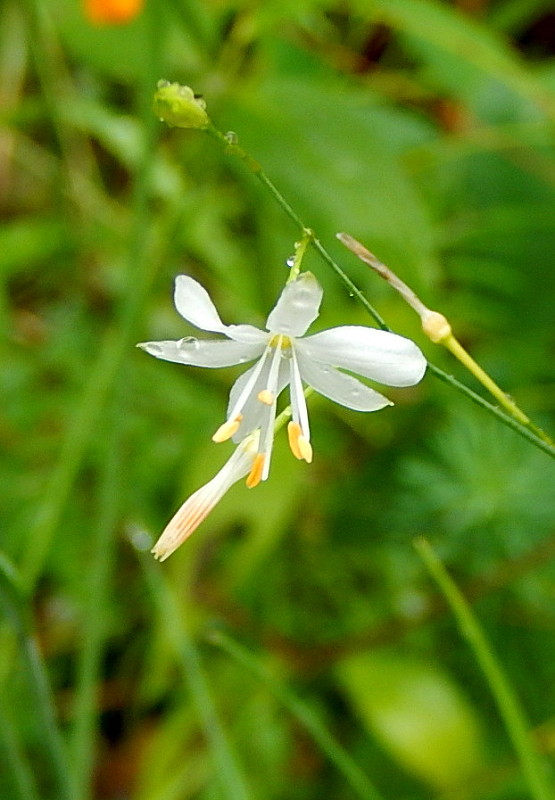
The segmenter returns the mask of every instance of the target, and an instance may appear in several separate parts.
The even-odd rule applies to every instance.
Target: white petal
[[[253,326],[245,324],[228,326],[223,323],[207,291],[195,280],[189,276],[181,275],[176,277],[174,299],[176,308],[183,317],[197,328],[207,331],[221,333],[238,342],[249,344],[258,344],[266,341],[268,334]]]
[[[252,345],[229,340],[200,340],[189,337],[174,341],[147,342],[136,345],[155,357],[172,362],[195,366],[215,368],[245,363],[252,360],[260,355],[264,345]]]
[[[236,380],[231,390],[228,404],[227,415],[227,421],[235,420],[238,416],[243,414],[244,406],[252,395],[258,379],[260,375],[266,376],[268,371],[267,367],[267,360],[272,348],[268,346],[256,364]],[[261,388],[256,389],[257,395]]]
[[[297,355],[299,366],[303,380],[311,386],[319,393],[327,397],[331,400],[350,409],[368,412],[378,410],[393,403],[381,394],[363,384],[355,378],[343,373],[331,366],[319,364],[306,358],[297,351]]]
[[[292,410],[292,417],[293,421],[299,423],[303,435],[308,442],[310,439],[310,432],[307,406],[305,397],[295,348],[292,348],[290,374],[290,398]]]
[[[248,324],[242,324],[236,325],[225,326],[225,334],[230,338],[238,342],[241,342],[249,344],[258,344],[264,346],[268,341],[270,337],[268,333]]]
[[[215,477],[189,497],[176,513],[170,521],[152,550],[155,557],[162,561],[169,557],[197,528],[232,485],[250,472],[257,449],[257,437],[249,437],[238,446],[230,458]]]
[[[317,318],[322,297],[323,291],[315,277],[309,272],[304,272],[296,280],[286,284],[274,308],[269,315],[266,326],[269,331],[280,333],[293,337],[302,336],[306,331],[311,323]]]
[[[409,386],[418,383],[423,376],[426,369],[426,359],[415,343],[408,339],[393,333],[363,326],[343,326],[323,331],[296,342],[297,352],[302,352],[305,357],[322,363],[329,364],[354,372],[387,385],[396,386]]]
[[[275,348],[271,361],[268,376],[268,380],[266,388],[272,400],[271,404],[266,404],[266,413],[263,419],[260,431],[260,440],[259,451],[264,454],[264,460],[261,480],[265,481],[269,474],[274,438],[278,391],[279,372],[283,372],[282,365],[283,361],[281,353],[281,346]]]
[[[189,276],[180,275],[176,277],[174,297],[175,307],[182,317],[199,329],[212,332],[225,333],[226,327],[221,320],[217,311],[207,291],[195,280]]]

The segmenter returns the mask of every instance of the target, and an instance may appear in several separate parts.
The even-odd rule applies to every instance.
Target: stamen
[[[228,418],[235,419],[243,409],[249,398],[263,369],[271,349],[269,345],[267,345],[264,352],[258,362],[252,369],[249,379],[245,382],[232,408],[229,409]]]
[[[259,484],[262,478],[265,456],[263,453],[258,453],[255,457],[251,470],[246,480],[246,484],[248,488],[254,488]]]
[[[274,395],[271,391],[267,389],[263,389],[258,393],[257,398],[260,402],[266,405],[271,406],[274,401]]]
[[[304,460],[308,463],[312,463],[313,453],[312,446],[306,437],[302,433],[302,429],[298,422],[294,421],[290,421],[288,425],[288,435],[290,448],[294,456],[300,460]]]
[[[237,431],[243,418],[243,414],[238,414],[233,418],[228,420],[219,427],[212,437],[212,441],[219,443],[226,441],[232,437]]]
[[[300,452],[302,457],[307,463],[311,463],[313,458],[313,450],[311,445],[309,441],[301,434],[298,439],[298,444]]]

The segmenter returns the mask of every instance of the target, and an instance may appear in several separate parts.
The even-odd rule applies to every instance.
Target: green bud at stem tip
[[[160,80],[157,85],[157,90],[154,95],[153,110],[157,117],[172,127],[203,129],[211,123],[206,111],[206,105],[202,97],[196,97],[193,91],[189,86],[181,85],[177,82],[171,83],[165,80]]]

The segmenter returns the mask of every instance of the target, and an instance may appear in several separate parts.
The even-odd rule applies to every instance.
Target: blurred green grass
[[[342,229],[361,239],[450,321],[476,359],[546,430],[554,430],[555,162],[553,131],[555,112],[554,17],[549,3],[527,0],[444,2],[409,0],[266,2],[153,0],[127,25],[94,27],[76,0],[3,0],[0,33],[0,226],[1,550],[22,576],[20,607],[30,624],[18,647],[8,620],[1,631],[0,796],[10,798],[146,800],[381,797],[385,800],[519,800],[530,797],[486,682],[411,544],[425,534],[470,598],[529,720],[549,778],[553,768],[555,704],[553,462],[431,378],[413,389],[391,393],[397,407],[370,415],[355,414],[316,397],[311,405],[314,464],[298,464],[279,440],[269,482],[253,491],[236,486],[183,549],[160,567],[144,552],[184,497],[213,475],[231,451],[209,441],[224,415],[227,391],[236,371],[203,371],[155,361],[133,347],[135,342],[190,334],[171,304],[173,278],[184,271],[208,287],[225,321],[261,324],[279,291],[298,232],[239,161],[230,160],[202,132],[167,130],[150,112],[157,79],[181,80],[203,94],[216,125],[233,131],[395,331],[413,337],[431,358],[464,381],[463,369],[424,340],[410,311],[333,237]],[[22,641],[37,640],[53,694],[50,699],[68,754],[69,789],[61,787],[32,696]],[[372,323],[313,252],[305,260],[326,289],[319,326]],[[249,651],[252,670],[212,632],[222,630]]]

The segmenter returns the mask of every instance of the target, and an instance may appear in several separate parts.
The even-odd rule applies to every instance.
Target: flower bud
[[[153,108],[155,113],[161,121],[165,122],[172,127],[203,129],[209,124],[209,118],[205,109],[205,103],[203,99],[196,96],[190,87],[176,83],[171,83],[165,80],[160,80],[157,85],[157,90],[154,96]]]
[[[452,332],[451,325],[443,314],[427,309],[421,314],[422,328],[424,332],[433,343],[443,343],[452,336]]]

